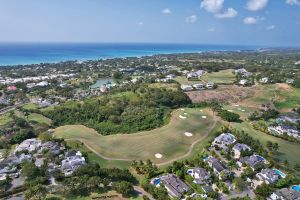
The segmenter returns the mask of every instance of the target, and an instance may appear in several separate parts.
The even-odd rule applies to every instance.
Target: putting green
[[[94,130],[81,125],[73,125],[61,126],[54,130],[54,135],[68,140],[78,140],[84,143],[88,148],[101,157],[108,160],[117,160],[122,161],[151,159],[157,164],[163,165],[178,159],[182,159],[189,156],[192,152],[194,146],[209,136],[216,124],[216,120],[211,111],[204,109],[202,112],[198,109],[187,108],[183,110],[179,109],[173,112],[169,124],[160,128],[149,131],[146,131],[133,134],[120,134],[107,136],[103,136],[99,134]],[[193,137],[188,137],[183,133],[188,132],[193,133]],[[156,158],[154,154],[162,154],[162,158]],[[178,118],[180,115],[188,117],[185,119]],[[205,115],[208,118],[201,118]]]

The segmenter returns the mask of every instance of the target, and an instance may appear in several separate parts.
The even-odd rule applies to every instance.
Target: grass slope
[[[230,125],[238,130],[242,130],[250,135],[255,139],[259,139],[262,144],[266,145],[267,141],[276,142],[279,144],[279,153],[272,155],[275,159],[281,162],[287,160],[291,163],[294,164],[299,163],[300,153],[299,149],[300,145],[297,143],[290,142],[261,132],[254,129],[252,127],[248,122],[245,122],[241,123],[231,123]]]
[[[224,84],[233,83],[235,80],[235,75],[231,72],[234,70],[229,69],[227,70],[223,70],[218,72],[208,73],[205,74],[200,78],[206,82],[213,82],[217,84]]]
[[[199,109],[186,109],[183,111],[179,109],[173,112],[169,125],[156,129],[128,135],[127,134],[123,135],[122,134],[106,136],[102,136],[92,129],[80,125],[66,126],[62,126],[56,129],[54,135],[57,137],[61,137],[67,139],[78,139],[83,142],[97,152],[109,158],[117,158],[133,160],[141,160],[150,159],[159,164],[181,156],[188,152],[192,143],[198,139],[205,138],[210,134],[209,130],[214,124],[213,117],[209,111],[205,110],[201,113]],[[164,156],[160,159],[154,158],[156,153],[160,153]],[[190,132],[194,134],[193,137],[188,137],[183,134],[186,132]],[[187,113],[187,119],[180,119],[179,115],[184,116],[184,113]],[[203,120],[202,115],[208,116]]]
[[[269,103],[273,100],[275,103],[275,107],[280,110],[283,111],[287,111],[300,105],[300,89],[298,88],[294,88],[286,84],[273,84],[271,85],[261,85],[255,86],[255,93],[252,97],[245,99],[242,103],[243,105],[247,105],[247,106],[259,108],[261,104],[265,104]]]

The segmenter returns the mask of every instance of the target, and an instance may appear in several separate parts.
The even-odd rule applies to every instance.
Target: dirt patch
[[[196,91],[186,92],[186,93],[192,101],[193,103],[206,102],[212,101],[225,102],[238,102],[243,99],[254,95],[255,89],[248,87],[241,87],[233,85],[228,85],[230,86],[219,86],[216,90],[212,90]]]
[[[276,84],[277,89],[286,91],[291,92],[292,90],[291,86],[285,83],[280,83]]]

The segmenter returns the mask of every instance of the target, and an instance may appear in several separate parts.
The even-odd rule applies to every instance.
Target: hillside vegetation
[[[191,103],[187,95],[180,91],[169,90],[162,88],[150,88],[146,85],[139,85],[131,88],[123,89],[123,91],[116,94],[105,95],[99,98],[94,98],[86,100],[82,102],[69,102],[63,105],[56,107],[52,110],[45,111],[43,114],[53,120],[54,126],[81,124],[95,129],[101,134],[106,135],[120,133],[131,133],[151,129],[162,126],[167,120],[171,109],[185,106]]]

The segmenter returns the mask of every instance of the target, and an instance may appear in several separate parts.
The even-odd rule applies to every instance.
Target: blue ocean
[[[50,63],[73,60],[85,60],[104,59],[122,57],[137,57],[149,55],[178,53],[192,53],[196,52],[221,51],[255,50],[260,47],[250,46],[243,46],[209,45],[187,44],[135,44],[123,43],[119,44],[113,43],[0,43],[0,65],[4,66],[9,65],[22,65],[27,64]]]

